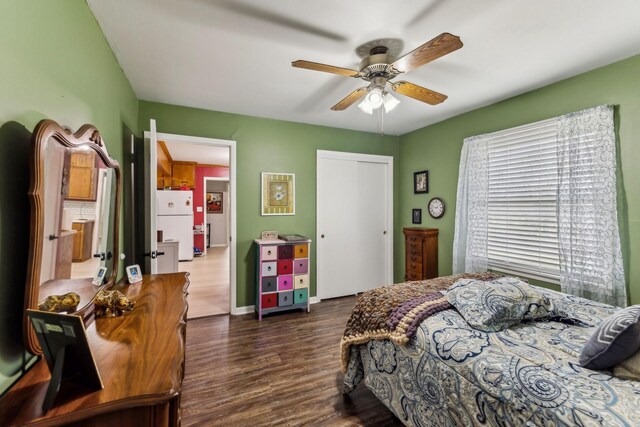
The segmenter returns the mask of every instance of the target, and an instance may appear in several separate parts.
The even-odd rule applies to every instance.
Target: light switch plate
[[[196,212],[203,212],[203,207],[201,206],[197,206],[196,208]]]

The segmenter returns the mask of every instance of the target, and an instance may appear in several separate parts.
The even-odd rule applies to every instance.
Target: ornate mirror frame
[[[81,147],[92,150],[97,154],[106,167],[114,170],[115,178],[115,198],[113,220],[113,233],[108,235],[113,241],[112,251],[113,265],[104,285],[96,288],[96,292],[101,289],[112,287],[116,280],[119,266],[119,219],[121,199],[121,173],[118,162],[110,157],[98,130],[92,125],[88,124],[84,125],[75,133],[52,120],[45,119],[39,122],[35,128],[32,137],[32,150],[30,158],[30,177],[29,198],[31,211],[30,226],[30,243],[25,294],[25,310],[23,317],[23,329],[24,343],[27,350],[33,354],[40,355],[42,351],[32,326],[26,313],[26,309],[37,309],[40,298],[41,276],[43,258],[43,244],[45,237],[44,225],[45,219],[44,193],[45,189],[45,154],[47,145],[53,139],[64,148],[76,148]],[[92,299],[82,303],[79,310],[72,314],[82,316],[86,323],[93,312]]]

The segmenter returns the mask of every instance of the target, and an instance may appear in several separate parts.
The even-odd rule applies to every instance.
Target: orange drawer
[[[295,259],[296,258],[307,258],[308,256],[308,244],[303,244],[299,245],[295,245],[294,252]]]

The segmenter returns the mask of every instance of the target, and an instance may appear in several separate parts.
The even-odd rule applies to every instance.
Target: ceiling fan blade
[[[447,99],[447,95],[442,94],[406,81],[401,81],[391,84],[392,89],[396,92],[401,94],[432,105],[436,105],[443,102]]]
[[[292,66],[294,67],[325,72],[329,73],[338,74],[350,77],[357,77],[359,74],[359,72],[355,70],[338,67],[333,66],[314,62],[302,60],[292,61]]]
[[[367,92],[367,87],[362,87],[352,92],[339,102],[330,109],[336,111],[341,111],[346,109],[363,97]]]
[[[459,37],[448,33],[443,33],[430,40],[397,60],[391,65],[399,71],[407,72],[452,52],[464,46]]]

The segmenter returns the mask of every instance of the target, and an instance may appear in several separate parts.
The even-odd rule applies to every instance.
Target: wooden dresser
[[[419,228],[415,227],[411,228],[404,228],[403,232],[405,236],[405,273],[404,280],[423,280],[438,277],[438,229]]]
[[[37,362],[0,401],[0,423],[4,426],[30,425],[125,426],[180,426],[180,402],[182,381],[184,372],[188,274],[184,273],[144,276],[143,282],[132,285],[125,284],[114,286],[136,303],[134,310],[121,317],[97,319],[87,327],[88,340],[105,388],[99,391],[88,391],[70,383],[63,383],[53,405],[46,415],[42,414],[41,408],[50,375],[44,359]]]

